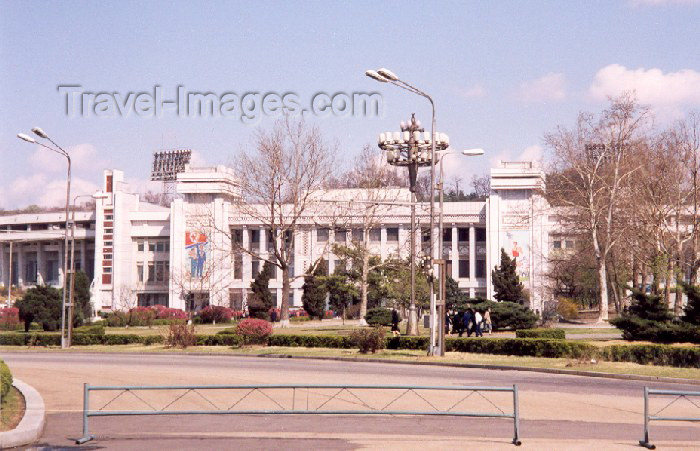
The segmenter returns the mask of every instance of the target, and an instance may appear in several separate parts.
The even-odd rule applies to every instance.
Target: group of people
[[[490,336],[492,329],[492,322],[489,308],[482,312],[471,308],[464,311],[454,311],[446,313],[445,324],[445,333],[450,334],[450,326],[452,326],[451,334],[458,334],[461,338],[466,331],[468,338],[474,333],[476,337],[482,337],[485,330]]]

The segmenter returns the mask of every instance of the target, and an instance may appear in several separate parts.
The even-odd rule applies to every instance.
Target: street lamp
[[[376,71],[368,70],[364,73],[369,77],[380,82],[393,84],[412,93],[425,98],[430,102],[432,111],[431,130],[431,135],[430,164],[431,168],[430,181],[430,242],[431,274],[434,274],[434,263],[432,260],[434,257],[434,236],[433,232],[434,218],[434,201],[435,179],[435,153],[436,151],[435,142],[437,138],[435,134],[435,105],[431,96],[401,79],[389,69],[381,68]],[[441,320],[435,318],[434,314],[436,303],[434,297],[433,283],[430,283],[431,325],[431,340],[428,351],[430,355],[434,355],[435,339],[435,329]]]
[[[444,178],[443,161],[445,156],[452,154],[461,154],[465,156],[479,156],[485,153],[483,149],[479,148],[473,149],[466,149],[460,152],[451,150],[447,150],[438,153],[437,157],[440,165],[439,188],[439,228],[438,235],[440,242],[440,260],[444,261],[443,239],[444,201]],[[441,327],[438,333],[438,337],[435,354],[444,356],[445,350],[445,327],[443,321],[445,321],[446,315],[445,281],[446,277],[444,273],[445,267],[444,262],[441,267],[439,283],[439,297],[442,301],[437,315],[441,318],[440,321]]]
[[[53,144],[56,148],[48,146],[25,134],[19,133],[17,137],[26,142],[33,144],[37,144],[66,158],[67,162],[67,183],[66,188],[64,248],[63,288],[62,299],[61,332],[61,348],[70,348],[70,337],[66,336],[67,279],[68,275],[68,233],[70,224],[69,215],[70,192],[71,178],[71,159],[69,153],[57,144],[39,127],[35,127],[31,129],[33,133],[43,139],[46,139]]]
[[[387,162],[392,165],[399,166],[407,166],[409,175],[409,187],[411,194],[411,240],[410,253],[411,275],[411,297],[406,335],[418,335],[418,323],[415,302],[415,244],[415,211],[417,175],[419,167],[426,166],[434,167],[433,160],[434,150],[437,146],[441,151],[449,147],[449,137],[443,133],[427,135],[413,114],[408,123],[401,122],[401,132],[392,132],[380,133],[378,145],[386,154]],[[434,305],[431,292],[431,326],[435,317]],[[434,327],[431,327],[431,350],[434,340]],[[433,220],[431,215],[431,230]],[[432,139],[433,135],[437,139]]]

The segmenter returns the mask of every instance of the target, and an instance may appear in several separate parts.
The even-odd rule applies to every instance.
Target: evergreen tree
[[[270,317],[269,310],[274,307],[274,301],[271,293],[269,289],[269,281],[272,275],[273,265],[267,260],[262,269],[257,276],[251,283],[251,288],[252,294],[248,300],[248,309],[250,317],[255,318],[264,319],[269,321]]]
[[[19,318],[25,322],[25,331],[28,332],[31,323],[35,321],[41,324],[44,331],[55,331],[60,327],[61,313],[61,296],[59,290],[49,286],[39,286],[28,289],[23,298],[17,301],[14,305],[19,309]]]
[[[75,273],[74,292],[74,301],[75,305],[74,310],[73,323],[74,327],[78,327],[82,325],[93,317],[93,309],[90,300],[90,280],[84,272],[80,271]]]
[[[496,268],[492,271],[492,280],[495,293],[494,297],[499,301],[503,301],[514,302],[524,304],[525,298],[523,291],[523,286],[519,279],[516,270],[516,260],[508,256],[504,249],[501,249],[501,255],[500,266]]]
[[[683,286],[688,298],[688,302],[685,308],[685,316],[681,319],[685,322],[696,325],[700,325],[700,287],[693,285],[684,284]]]
[[[328,291],[325,284],[325,280],[327,272],[327,263],[322,260],[316,267],[313,272],[304,276],[304,283],[303,288],[302,303],[304,310],[308,313],[310,317],[316,317],[322,320],[325,310],[326,298]]]
[[[446,306],[447,310],[451,310],[455,309],[460,310],[464,310],[468,301],[468,296],[464,293],[460,291],[459,287],[458,282],[454,280],[451,276],[447,275],[445,282],[445,294]]]
[[[674,317],[668,308],[661,295],[646,294],[639,290],[633,289],[633,301],[630,306],[627,315],[645,320],[660,322],[669,321]]]
[[[333,274],[326,278],[326,287],[328,291],[330,308],[337,312],[341,312],[343,320],[346,318],[346,311],[349,306],[359,301],[360,294],[356,286],[348,276],[347,272],[341,267],[337,267]]]

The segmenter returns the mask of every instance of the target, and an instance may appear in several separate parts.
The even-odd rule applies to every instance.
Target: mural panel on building
[[[193,278],[199,278],[203,277],[204,267],[207,259],[208,245],[209,244],[207,234],[200,230],[190,230],[185,232],[185,245],[190,263],[190,276]]]

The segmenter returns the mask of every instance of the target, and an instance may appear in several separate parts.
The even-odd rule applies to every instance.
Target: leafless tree
[[[281,308],[281,325],[286,328],[289,324],[290,267],[294,256],[294,238],[299,227],[300,219],[309,212],[314,201],[314,192],[322,188],[333,172],[336,147],[326,143],[317,127],[287,117],[275,123],[271,130],[258,131],[254,148],[246,149],[237,161],[237,168],[240,178],[242,198],[238,207],[245,213],[261,224],[271,238],[271,251],[269,256],[257,255],[262,261],[269,261],[281,270],[283,281]]]
[[[633,159],[639,151],[640,141],[643,141],[649,110],[639,105],[632,94],[628,93],[611,100],[611,105],[596,118],[589,114],[580,114],[576,127],[572,130],[560,128],[545,137],[546,144],[553,150],[553,172],[555,176],[548,178],[553,182],[548,187],[548,196],[551,203],[559,207],[567,225],[572,228],[571,233],[584,233],[590,237],[597,265],[600,301],[599,321],[608,320],[608,257],[625,230],[624,216],[618,214],[632,177],[639,167]]]

